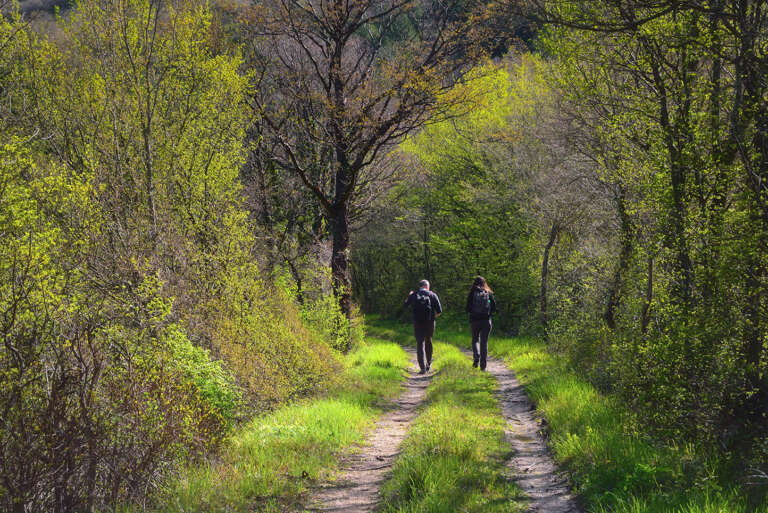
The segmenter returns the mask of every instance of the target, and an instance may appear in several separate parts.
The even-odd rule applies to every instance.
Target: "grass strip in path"
[[[279,512],[300,508],[314,483],[328,479],[337,472],[341,453],[364,439],[384,407],[400,394],[403,370],[408,364],[408,356],[398,344],[369,338],[367,344],[346,357],[346,374],[343,385],[329,397],[299,401],[255,419],[235,432],[217,461],[189,468],[163,492],[161,512],[168,513],[200,513]]]
[[[428,389],[425,405],[402,446],[401,453],[394,466],[392,476],[382,490],[383,503],[381,510],[390,513],[461,513],[521,512],[526,510],[526,499],[511,479],[505,464],[511,454],[504,432],[505,425],[495,395],[495,380],[489,375],[473,369],[468,359],[454,346],[435,343],[433,368],[438,372]]]
[[[648,437],[632,422],[629,414],[616,397],[600,393],[568,367],[566,361],[539,339],[499,336],[492,332],[489,348],[490,354],[500,358],[512,369],[537,408],[537,413],[546,419],[549,445],[556,461],[567,471],[586,511],[593,513],[768,513],[768,504],[750,505],[747,498],[738,486],[739,478],[714,455],[705,449],[683,441],[676,444],[662,443]],[[466,323],[438,322],[437,338],[469,350],[470,333]],[[406,324],[369,317],[370,331],[394,340],[403,340],[409,337],[410,327]]]
[[[428,385],[434,373],[422,375],[416,373],[416,367],[412,366],[402,394],[387,413],[376,422],[376,426],[359,453],[350,456],[342,463],[343,473],[340,479],[328,487],[317,490],[312,499],[317,511],[336,512],[363,513],[373,511],[378,504],[380,488],[391,468],[418,408],[423,402]],[[415,351],[408,350],[411,359],[415,361]]]

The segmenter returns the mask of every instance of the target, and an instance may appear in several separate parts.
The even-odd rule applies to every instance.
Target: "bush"
[[[283,291],[260,278],[255,265],[243,265],[238,272],[225,277],[222,295],[210,304],[210,319],[206,335],[216,355],[224,359],[245,391],[251,405],[259,409],[269,409],[288,399],[310,395],[323,389],[333,382],[340,369],[340,363],[327,343],[319,336],[303,324],[300,314],[293,302]]]
[[[147,274],[137,287],[104,291],[87,278],[88,264],[100,232],[102,213],[95,203],[88,175],[77,175],[50,163],[36,162],[17,140],[0,148],[0,186],[4,192],[0,200],[0,306],[3,344],[0,348],[0,406],[4,413],[0,422],[0,508],[6,511],[86,511],[144,497],[162,472],[184,458],[207,448],[221,438],[236,396],[221,366],[207,360],[207,354],[191,346],[181,330],[168,322],[173,302],[160,296],[163,282]]]
[[[293,302],[266,283],[253,261],[254,240],[242,205],[238,174],[242,159],[244,77],[238,73],[240,61],[236,56],[213,55],[207,45],[211,13],[202,3],[130,0],[118,10],[107,1],[81,2],[71,16],[61,23],[61,47],[34,40],[30,33],[0,17],[0,36],[9,52],[0,52],[0,92],[6,105],[29,104],[5,98],[18,89],[35,99],[35,118],[19,120],[35,124],[46,137],[13,137],[4,117],[0,122],[0,364],[0,511],[70,513],[111,509],[122,503],[145,504],[162,479],[180,464],[216,447],[242,409],[241,397],[263,407],[325,387],[339,365],[328,345],[304,327]],[[157,117],[149,116],[142,103],[148,97],[155,98]],[[158,31],[145,31],[142,24],[155,22]]]
[[[305,262],[304,275],[302,281],[304,288],[299,290],[297,285],[292,276],[287,270],[278,270],[275,274],[275,283],[297,306],[302,322],[331,347],[340,352],[346,353],[362,344],[365,335],[363,318],[358,309],[355,309],[351,320],[346,318],[342,311],[338,301],[331,289],[331,281],[330,268],[315,262]]]
[[[193,345],[178,325],[174,324],[166,328],[163,338],[163,342],[167,347],[170,353],[171,363],[194,388],[196,401],[225,428],[232,423],[241,406],[242,396],[242,391],[235,385],[234,378],[225,368],[221,361],[211,360],[209,351]]]

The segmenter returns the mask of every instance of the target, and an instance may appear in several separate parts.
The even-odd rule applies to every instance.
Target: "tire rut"
[[[379,490],[386,479],[399,452],[399,447],[409,431],[409,428],[426,396],[426,390],[434,374],[433,372],[421,375],[409,368],[409,375],[404,385],[404,390],[391,409],[376,422],[376,427],[367,439],[360,452],[346,457],[341,464],[341,477],[329,486],[316,489],[311,498],[309,511],[343,513],[361,513],[373,511],[380,501]],[[410,356],[415,359],[415,350],[405,348]]]
[[[572,494],[566,478],[551,458],[547,444],[541,433],[539,420],[534,413],[534,408],[523,387],[516,378],[514,372],[498,359],[488,358],[487,369],[496,379],[498,383],[497,395],[499,399],[503,415],[507,423],[505,430],[507,439],[515,452],[507,464],[514,472],[515,480],[523,491],[530,498],[529,509],[532,513],[581,513],[580,509]]]

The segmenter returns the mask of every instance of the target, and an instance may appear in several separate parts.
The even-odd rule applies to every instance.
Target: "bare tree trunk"
[[[632,244],[633,238],[631,220],[626,210],[625,197],[625,188],[620,186],[616,199],[616,204],[620,221],[621,250],[619,256],[619,260],[609,292],[607,305],[603,317],[608,327],[612,330],[616,328],[615,316],[615,312],[618,307],[621,300],[621,290],[623,277],[628,267],[632,252]]]
[[[757,250],[748,251],[746,259],[748,264],[746,283],[747,296],[744,311],[745,325],[743,330],[745,375],[747,382],[747,388],[742,406],[743,410],[742,418],[751,422],[765,424],[766,400],[768,396],[768,380],[764,377],[765,331],[766,306],[764,285],[768,272],[765,262],[766,247],[768,249],[768,217],[755,209],[750,224],[755,227],[759,226],[761,232],[757,237]]]
[[[686,174],[687,170],[684,162],[683,151],[675,137],[676,129],[670,116],[668,102],[667,89],[658,62],[652,61],[651,65],[656,86],[658,90],[659,114],[659,122],[663,130],[667,153],[670,163],[670,184],[672,189],[671,222],[667,245],[676,253],[676,270],[679,274],[673,286],[674,296],[686,306],[690,306],[693,282],[693,266],[690,258],[685,227],[686,217],[686,201],[685,196]]]
[[[557,222],[553,222],[550,232],[549,238],[544,250],[542,263],[540,297],[540,321],[543,327],[547,328],[548,315],[547,294],[549,267],[549,257],[551,249],[555,243],[560,230],[560,228]]]
[[[345,203],[341,203],[334,208],[333,216],[331,220],[332,242],[332,250],[331,269],[334,291],[342,311],[347,318],[351,317],[352,310],[351,297],[351,287],[349,275],[349,263],[348,258],[350,239],[348,205]]]
[[[653,297],[653,257],[648,257],[648,264],[647,279],[645,303],[644,303],[641,315],[641,332],[646,333],[650,320],[650,310]]]
[[[300,305],[304,304],[303,290],[302,277],[298,269],[293,261],[287,258],[285,260],[288,265],[297,287],[296,298],[296,302]]]

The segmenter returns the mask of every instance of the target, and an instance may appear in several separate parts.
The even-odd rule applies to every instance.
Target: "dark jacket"
[[[479,291],[483,290],[477,287],[473,287],[468,294],[465,311],[469,314],[470,321],[483,320],[487,320],[491,318],[492,314],[496,312],[496,305],[494,297],[492,293],[489,293],[490,307],[490,313],[487,315],[478,315],[472,313],[472,302],[475,291]]]
[[[410,306],[414,304],[415,296],[418,294],[422,295],[426,294],[430,297],[431,309],[430,321],[434,321],[436,314],[442,313],[442,307],[440,301],[438,297],[434,292],[424,289],[420,289],[415,292],[409,295],[405,302],[406,306]],[[415,318],[415,311],[414,314],[414,322],[417,322]]]

